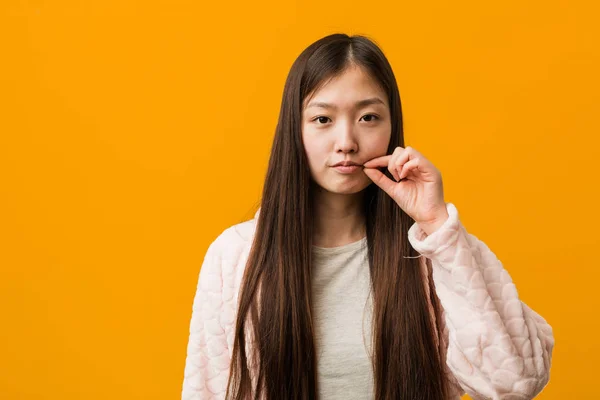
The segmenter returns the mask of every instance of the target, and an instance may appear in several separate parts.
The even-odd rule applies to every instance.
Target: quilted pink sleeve
[[[549,379],[554,340],[552,328],[542,317],[520,300],[515,286],[509,274],[495,255],[485,244],[473,235],[466,232],[459,219],[456,207],[451,203],[446,203],[449,217],[445,223],[429,236],[419,228],[417,222],[409,229],[409,240],[414,249],[432,261],[432,273],[437,295],[444,310],[448,335],[447,364],[462,388],[474,399],[531,399],[543,390]]]
[[[228,376],[230,358],[228,350],[225,331],[221,322],[223,301],[222,300],[222,252],[220,243],[218,238],[208,247],[200,272],[195,295],[193,303],[182,392],[182,400],[201,400],[224,399]]]

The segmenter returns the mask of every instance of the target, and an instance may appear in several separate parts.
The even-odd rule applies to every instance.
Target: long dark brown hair
[[[313,43],[300,54],[293,64],[287,77],[253,240],[240,289],[233,351],[226,399],[238,400],[255,399],[277,400],[318,398],[316,353],[311,292],[311,251],[313,227],[313,185],[301,136],[301,121],[303,101],[329,79],[341,73],[351,64],[365,68],[387,93],[391,116],[391,137],[387,155],[398,146],[404,146],[402,115],[399,91],[391,66],[380,48],[370,39],[361,35],[332,34]],[[389,196],[372,183],[365,190],[363,203],[366,220],[369,265],[373,298],[372,343],[373,347],[374,399],[447,400],[447,385],[444,373],[444,359],[433,320],[439,321],[440,315],[431,318],[427,297],[432,298],[435,314],[439,314],[439,301],[433,290],[426,294],[423,272],[418,255],[407,240],[407,231],[414,222]],[[253,352],[249,352],[247,344],[251,339]],[[391,178],[387,167],[384,172]]]

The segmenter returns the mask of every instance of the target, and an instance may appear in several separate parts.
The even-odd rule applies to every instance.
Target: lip
[[[333,165],[333,167],[342,166],[359,166],[361,165],[357,163],[352,161],[342,161]]]
[[[362,167],[358,165],[339,165],[332,168],[336,169],[339,172],[343,174],[351,174],[357,171]]]

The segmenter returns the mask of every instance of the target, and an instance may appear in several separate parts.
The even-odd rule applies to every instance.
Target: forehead
[[[378,98],[382,101],[383,105],[387,105],[387,96],[377,80],[374,79],[366,70],[361,67],[354,66],[348,68],[340,74],[333,77],[312,93],[303,101],[303,108],[313,107],[317,103],[321,104],[326,103],[336,106],[343,107],[352,107],[355,105],[360,105],[377,104],[377,102],[371,102],[361,103],[362,100],[369,99]]]

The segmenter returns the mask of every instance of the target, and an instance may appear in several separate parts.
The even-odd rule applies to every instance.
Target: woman
[[[455,205],[444,201],[441,174],[431,162],[413,148],[404,146],[400,97],[392,68],[381,50],[367,37],[336,34],[318,40],[300,54],[287,77],[260,208],[252,219],[228,228],[209,246],[200,273],[191,322],[182,399],[436,399],[456,399],[466,392],[474,398],[495,399],[530,399],[540,392],[548,381],[554,340],[551,325],[520,300],[508,273],[487,246],[463,228]]]

